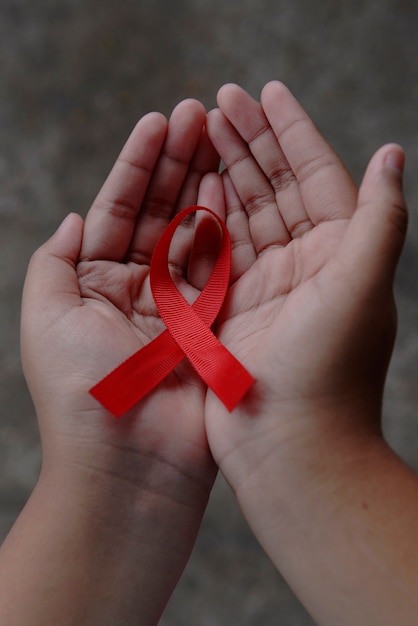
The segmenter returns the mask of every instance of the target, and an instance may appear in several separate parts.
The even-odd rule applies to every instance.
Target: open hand
[[[249,476],[286,450],[293,454],[309,442],[332,434],[378,432],[383,384],[394,338],[395,318],[392,291],[393,276],[405,234],[406,212],[399,184],[404,155],[398,146],[384,146],[371,161],[359,193],[345,167],[285,86],[275,81],[264,88],[259,104],[237,85],[225,85],[218,94],[219,108],[208,114],[208,134],[227,167],[223,175],[227,210],[226,218],[233,242],[233,281],[218,324],[218,337],[250,371],[258,383],[230,416],[209,392],[206,409],[206,426],[211,449],[224,474],[236,490],[251,483]]]
[[[149,264],[155,244],[173,214],[185,207],[198,202],[223,208],[223,195],[217,172],[218,158],[205,133],[205,111],[198,101],[187,100],[177,106],[168,122],[162,115],[152,112],[139,121],[87,216],[85,222],[77,215],[70,215],[50,240],[35,253],[28,272],[23,300],[22,351],[24,370],[37,411],[43,442],[44,465],[52,460],[67,458],[94,469],[119,473],[132,482],[143,476],[148,460],[169,468],[172,474],[188,477],[191,492],[183,494],[195,507],[206,501],[215,473],[204,430],[203,412],[206,389],[186,360],[152,393],[118,422],[87,392],[93,385],[163,330],[149,287]],[[188,252],[193,231],[189,221],[178,229],[170,260],[177,282],[187,297],[193,300],[199,292],[205,271],[193,255],[190,261]]]

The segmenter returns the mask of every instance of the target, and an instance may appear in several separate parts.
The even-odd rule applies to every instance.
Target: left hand
[[[83,624],[156,624],[190,556],[217,470],[208,446],[204,426],[205,386],[185,360],[143,400],[117,421],[88,392],[97,382],[163,330],[150,290],[149,271],[153,247],[173,215],[186,206],[201,203],[223,210],[223,193],[218,171],[218,157],[205,133],[205,111],[201,104],[190,99],[177,105],[168,122],[162,115],[153,112],[140,120],[84,221],[77,215],[69,215],[54,235],[33,256],[27,274],[23,297],[21,346],[24,371],[37,412],[42,444],[42,471],[34,491],[2,548],[0,576],[4,599],[0,606],[0,622],[22,624],[54,623]],[[195,298],[204,284],[208,267],[193,250],[204,240],[206,261],[218,252],[208,236],[208,229],[199,219],[196,230],[185,220],[176,231],[170,257],[175,280],[186,298]]]
[[[146,398],[117,422],[88,392],[91,387],[128,357],[161,332],[163,325],[157,314],[149,287],[149,264],[155,244],[173,214],[186,206],[200,202],[223,208],[223,197],[218,174],[218,158],[204,131],[205,111],[198,101],[186,100],[176,107],[169,121],[157,113],[149,114],[139,121],[85,220],[76,215],[69,216],[51,239],[35,253],[29,267],[24,291],[22,321],[22,356],[25,375],[36,407],[42,439],[44,467],[62,467],[66,462],[124,476],[130,482],[147,481],[149,477],[145,469],[151,463],[156,466],[149,489],[165,488],[167,498],[179,496],[170,492],[171,482],[157,479],[160,471],[186,483],[182,497],[191,507],[204,508],[216,472],[204,431],[203,410],[206,389],[186,360]],[[201,283],[199,259],[188,266],[187,248],[193,232],[189,225],[183,223],[176,233],[176,242],[171,259],[180,287],[189,298],[197,297]],[[206,172],[208,177],[200,184]]]

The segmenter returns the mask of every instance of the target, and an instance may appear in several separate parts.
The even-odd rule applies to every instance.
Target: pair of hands
[[[135,483],[141,458],[152,459],[160,466],[187,479],[180,498],[189,506],[204,506],[219,466],[246,508],[243,482],[262,485],[265,460],[280,452],[303,449],[338,432],[373,436],[378,432],[382,391],[395,330],[392,282],[405,231],[405,211],[399,183],[404,157],[398,146],[384,146],[370,162],[359,193],[343,164],[283,84],[274,82],[265,86],[259,104],[238,86],[225,85],[218,94],[219,108],[206,115],[201,103],[188,99],[177,106],[168,121],[157,112],[144,116],[137,125],[84,221],[72,213],[32,258],[24,290],[22,321],[22,354],[24,370],[39,418],[45,468],[72,463],[123,476]],[[117,422],[88,393],[89,388],[163,329],[149,287],[149,265],[154,246],[174,213],[192,204],[207,205],[225,219],[233,244],[231,284],[217,324],[217,337],[257,379],[253,388],[231,415],[203,384],[186,359],[143,401]],[[178,229],[170,261],[181,290],[192,300],[203,287],[217,250],[210,224],[206,220],[194,230],[188,221]],[[153,476],[149,489],[162,489],[167,498],[179,498]],[[219,157],[227,167],[218,175]]]

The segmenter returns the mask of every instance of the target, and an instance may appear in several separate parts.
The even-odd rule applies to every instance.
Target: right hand
[[[394,145],[383,147],[371,160],[359,192],[344,166],[289,91],[281,83],[272,82],[263,89],[260,105],[238,86],[224,85],[218,96],[219,109],[208,114],[208,133],[227,169],[224,176],[228,226],[234,243],[232,284],[218,323],[218,337],[254,375],[257,384],[230,415],[209,391],[206,404],[206,427],[211,449],[220,468],[238,495],[251,523],[257,525],[261,516],[258,498],[270,499],[265,486],[275,477],[273,489],[279,489],[280,476],[287,477],[295,461],[333,453],[335,440],[380,436],[380,416],[383,387],[395,333],[395,311],[392,293],[393,277],[406,232],[406,210],[401,188],[402,150]]]

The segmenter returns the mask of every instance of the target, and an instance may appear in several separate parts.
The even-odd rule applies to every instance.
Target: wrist
[[[365,431],[358,433],[352,431],[344,435],[338,429],[338,437],[329,433],[296,446],[282,446],[275,455],[266,455],[265,463],[239,486],[237,494],[245,516],[261,545],[315,620],[322,624],[412,624],[416,609],[416,556],[412,541],[416,534],[416,517],[418,513],[417,476],[397,457],[379,434]],[[356,603],[347,600],[356,597]]]
[[[229,451],[221,460],[220,468],[236,495],[243,509],[268,510],[271,503],[287,513],[305,499],[309,499],[311,493],[318,490],[333,490],[336,478],[343,480],[346,474],[349,479],[352,464],[356,464],[362,456],[367,457],[371,449],[386,450],[387,446],[381,435],[378,409],[372,419],[370,412],[364,413],[352,407],[350,411],[341,408],[337,411],[322,407],[313,413],[311,408],[301,403],[300,407],[286,413],[282,406],[280,412],[264,414],[257,424],[251,423],[252,432],[240,438],[240,445]],[[266,498],[265,504],[254,505],[258,498]]]
[[[51,622],[61,623],[63,610],[69,615],[65,624],[111,625],[116,623],[149,625],[156,624],[186,564],[193,546],[210,491],[210,486],[200,484],[167,464],[152,458],[132,459],[124,465],[107,453],[91,455],[89,464],[66,449],[58,461],[52,454],[47,455],[36,488],[2,548],[0,563],[0,579],[3,589],[8,589],[8,607],[0,607],[0,622],[14,616],[13,625],[27,623],[29,618],[34,625],[44,623],[43,614],[51,616]],[[27,602],[17,617],[15,606],[24,591]],[[18,590],[10,589],[12,579],[20,581]]]
[[[120,451],[106,450],[100,445],[94,451],[89,445],[89,456],[82,454],[79,460],[72,450],[68,459],[63,454],[59,465],[50,458],[45,460],[37,488],[43,502],[47,502],[52,520],[64,509],[75,511],[80,524],[80,529],[88,535],[90,548],[94,550],[94,544],[114,545],[111,557],[120,562],[128,572],[130,568],[137,578],[148,559],[151,575],[153,564],[160,564],[167,574],[171,570],[174,576],[179,576],[189,557],[209,498],[212,482],[202,480],[154,454],[150,455],[126,448],[121,456]]]

